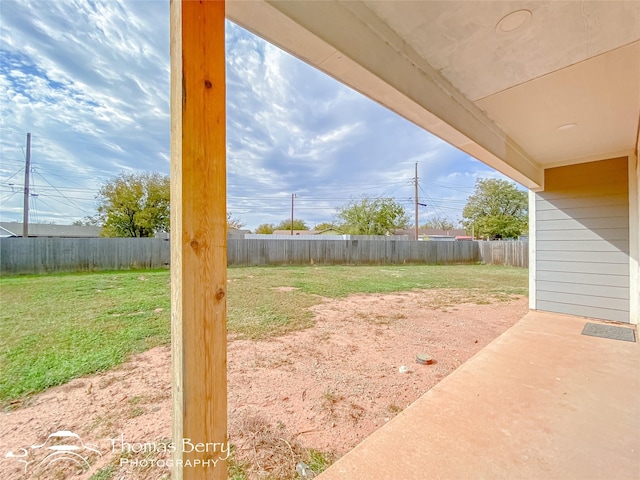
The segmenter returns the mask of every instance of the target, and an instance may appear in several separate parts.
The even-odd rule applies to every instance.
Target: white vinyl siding
[[[536,194],[535,206],[536,250],[536,286],[535,309],[584,316],[614,321],[629,322],[630,285],[629,266],[629,210],[627,157],[622,158],[549,169],[545,173],[545,191]]]

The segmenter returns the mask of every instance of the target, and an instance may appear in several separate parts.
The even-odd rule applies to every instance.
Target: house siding
[[[630,322],[629,213],[628,162],[627,157],[549,169],[545,170],[545,190],[535,195],[536,254],[535,259],[535,309],[584,316],[613,321]]]

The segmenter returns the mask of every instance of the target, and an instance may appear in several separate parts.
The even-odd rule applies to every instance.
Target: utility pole
[[[296,198],[296,194],[294,193],[292,193],[291,200],[291,236],[293,236],[294,228],[294,198]]]
[[[31,154],[31,133],[27,133],[26,165],[25,166],[24,194],[23,213],[23,238],[28,238],[28,222],[29,214],[28,216],[29,202],[29,181]]]
[[[418,162],[416,162],[415,165],[415,240],[417,241],[419,240],[418,231]]]

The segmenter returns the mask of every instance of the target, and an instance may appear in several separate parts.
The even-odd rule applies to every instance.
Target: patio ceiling
[[[544,168],[631,154],[637,142],[640,114],[640,2],[624,1],[534,1],[495,1],[473,2],[443,1],[391,1],[310,2],[228,0],[227,17],[313,65],[532,189],[541,188]]]

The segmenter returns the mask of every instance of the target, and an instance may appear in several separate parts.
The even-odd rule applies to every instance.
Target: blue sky
[[[0,13],[0,220],[21,222],[22,212],[26,132],[32,132],[31,221],[65,224],[95,213],[95,196],[99,186],[120,172],[146,171],[169,172],[169,24],[168,1],[65,0],[47,1],[1,0]],[[413,220],[413,188],[414,162],[418,162],[420,185],[420,225],[436,214],[457,221],[477,178],[503,176],[379,105],[234,24],[227,22],[228,210],[252,229],[262,223],[276,223],[290,216],[291,193],[296,193],[295,217],[305,220],[309,226],[333,219],[336,208],[361,195],[393,197],[406,207]]]

